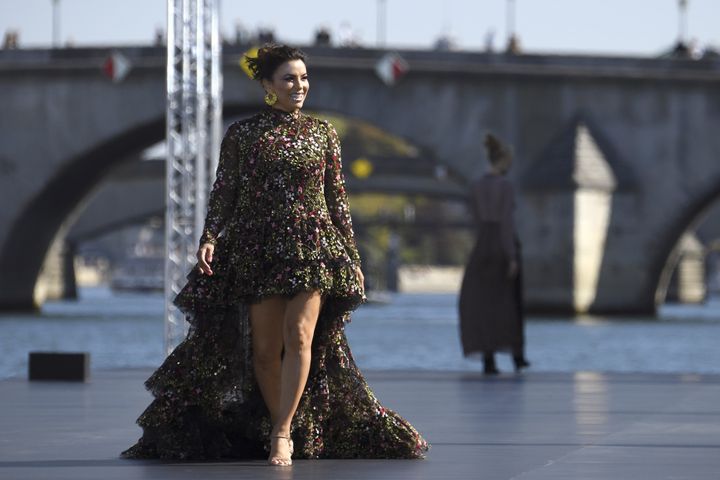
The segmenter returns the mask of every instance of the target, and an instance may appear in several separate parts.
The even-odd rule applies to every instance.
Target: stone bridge
[[[514,146],[516,161],[511,176],[518,190],[517,224],[524,246],[527,303],[532,310],[640,314],[652,313],[663,296],[673,267],[679,239],[720,196],[720,61],[524,55],[518,56],[456,52],[401,51],[411,70],[393,88],[382,84],[373,69],[384,50],[308,48],[311,90],[306,107],[359,119],[403,138],[466,179],[484,169],[483,135],[490,130]],[[55,240],[64,237],[91,192],[113,168],[164,138],[165,86],[164,48],[119,48],[132,61],[132,70],[122,82],[114,83],[101,74],[101,66],[111,49],[20,50],[0,52],[0,231],[0,309],[32,309],[42,301],[34,290],[46,255]],[[224,52],[224,110],[227,117],[255,112],[262,103],[262,91],[237,66],[243,47],[229,47]],[[418,193],[459,199],[457,184],[414,188]],[[400,186],[391,182],[382,188],[389,193]]]

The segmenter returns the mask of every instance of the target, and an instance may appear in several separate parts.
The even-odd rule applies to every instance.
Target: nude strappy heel
[[[268,459],[268,464],[275,466],[292,466],[292,458],[290,457],[285,458],[277,456],[274,456]],[[289,435],[288,436],[282,435],[272,435],[271,438],[280,438],[284,439],[288,442],[289,452],[292,457],[294,451],[294,447],[293,442]]]

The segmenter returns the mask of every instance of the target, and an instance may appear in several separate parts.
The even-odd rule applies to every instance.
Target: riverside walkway
[[[720,375],[564,373],[529,372],[522,375],[504,374],[491,379],[475,373],[366,371],[368,382],[383,403],[409,419],[433,445],[426,460],[297,460],[291,468],[268,467],[261,461],[191,463],[118,459],[119,452],[134,443],[141,433],[134,421],[151,399],[141,384],[152,371],[148,369],[93,371],[88,383],[29,382],[23,378],[0,380],[0,479],[71,479],[75,480],[190,479],[364,479],[601,480],[720,479]]]

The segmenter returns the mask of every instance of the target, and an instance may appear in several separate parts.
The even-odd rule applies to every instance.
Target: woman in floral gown
[[[336,131],[328,122],[305,115],[300,111],[309,89],[304,52],[287,46],[267,45],[248,63],[265,90],[268,107],[252,117],[233,123],[225,134],[195,268],[187,276],[188,282],[173,301],[191,325],[187,336],[144,383],[155,398],[137,420],[144,433],[137,443],[120,454],[126,458],[208,459],[229,458],[259,458],[268,455],[271,465],[290,465],[294,458],[422,458],[429,445],[407,421],[378,402],[355,364],[343,330],[353,310],[366,300],[341,167],[340,147]]]

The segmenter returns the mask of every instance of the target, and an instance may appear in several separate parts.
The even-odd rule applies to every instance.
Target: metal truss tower
[[[168,355],[185,337],[188,327],[183,314],[170,303],[186,281],[186,276],[196,263],[196,253],[205,215],[208,189],[212,182],[218,159],[222,124],[222,97],[221,44],[219,36],[219,0],[167,0],[167,120],[166,140],[167,144],[166,193],[165,330],[165,350]]]

